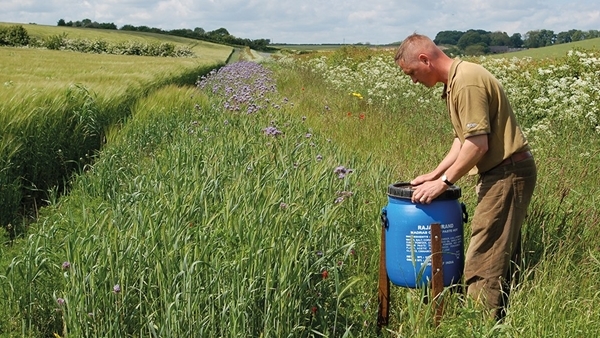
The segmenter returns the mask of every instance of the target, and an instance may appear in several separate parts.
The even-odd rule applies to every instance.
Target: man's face
[[[428,58],[420,58],[412,62],[407,62],[401,59],[398,64],[405,74],[411,77],[412,81],[415,83],[421,83],[427,87],[431,87],[435,86],[437,82],[432,75],[431,70],[429,66],[430,64]]]

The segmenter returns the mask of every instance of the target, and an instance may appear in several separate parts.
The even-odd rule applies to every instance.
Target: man
[[[501,85],[495,77],[480,65],[448,57],[428,37],[414,33],[405,39],[396,53],[395,62],[413,81],[431,88],[438,83],[444,83],[443,94],[454,130],[455,137],[449,152],[432,172],[416,177],[411,183],[414,187],[412,202],[428,204],[466,174],[478,174],[477,192],[478,202],[471,223],[472,234],[465,258],[464,280],[467,287],[467,294],[491,310],[497,321],[504,316],[508,298],[509,287],[521,250],[521,227],[536,184],[537,169],[528,144],[517,122],[508,99]]]

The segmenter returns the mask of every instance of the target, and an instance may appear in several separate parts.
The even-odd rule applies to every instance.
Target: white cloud
[[[208,31],[224,27],[234,36],[251,39],[266,38],[276,42],[299,43],[353,43],[357,42],[386,43],[395,42],[416,31],[434,38],[438,31],[478,29],[524,34],[530,30],[547,29],[557,32],[573,29],[589,30],[599,29],[600,11],[595,0],[561,0],[533,1],[511,0],[498,1],[478,0],[423,0],[416,2],[401,2],[390,0],[359,1],[355,0],[307,0],[300,2],[293,0],[118,0],[89,0],[85,1],[67,0],[3,0],[0,22],[33,23],[55,25],[59,19],[75,21],[87,18],[99,22],[112,22],[120,27],[126,24],[167,29],[200,27]]]

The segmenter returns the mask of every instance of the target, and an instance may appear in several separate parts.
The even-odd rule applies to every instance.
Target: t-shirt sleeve
[[[488,96],[484,88],[474,85],[463,87],[458,94],[458,107],[461,107],[459,113],[463,134],[465,138],[478,135],[487,134],[491,133],[490,126],[489,107]]]

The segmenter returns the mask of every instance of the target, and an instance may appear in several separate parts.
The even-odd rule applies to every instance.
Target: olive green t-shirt
[[[514,153],[522,151],[530,150],[527,141],[519,126],[509,101],[499,81],[488,71],[480,65],[456,59],[452,64],[447,85],[445,89],[446,102],[456,136],[464,143],[465,139],[477,135],[488,134],[488,150],[469,174],[483,173],[493,168]]]

